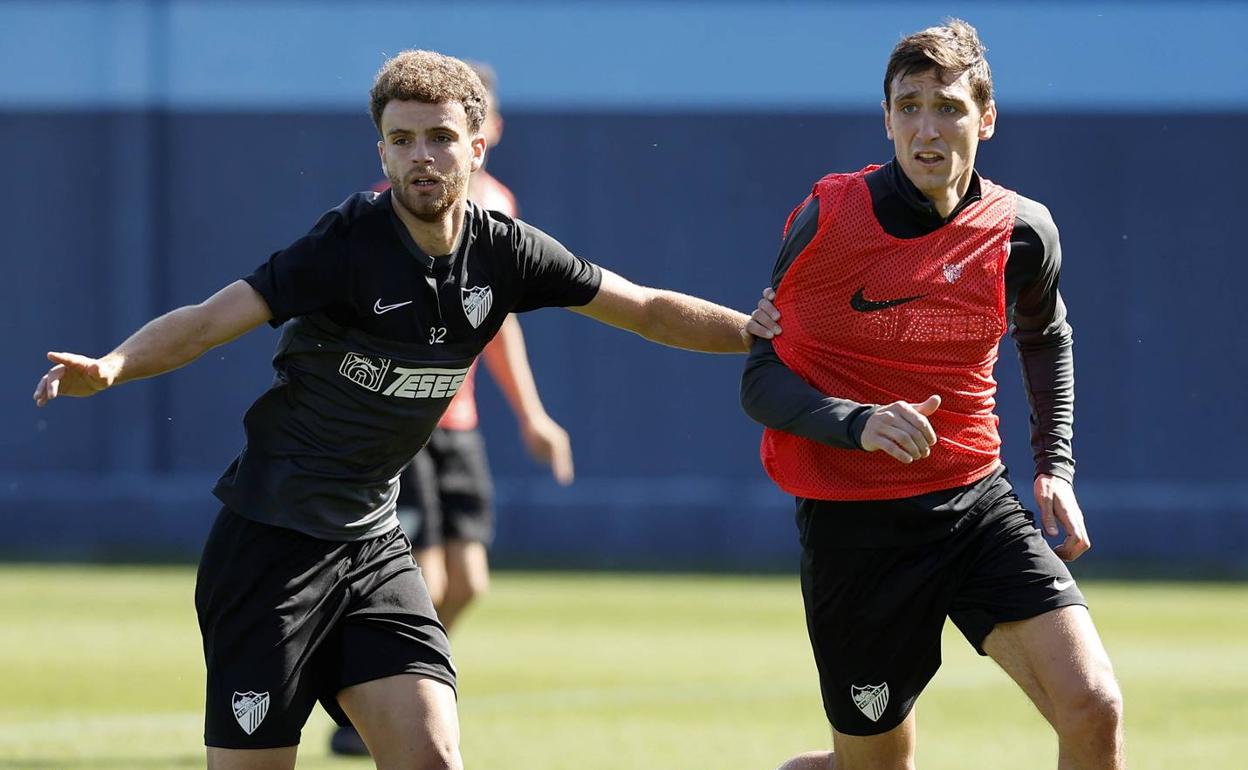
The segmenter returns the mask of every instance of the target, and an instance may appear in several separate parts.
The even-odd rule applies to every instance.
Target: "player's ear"
[[[486,139],[479,133],[473,137],[471,144],[472,155],[471,164],[471,171],[475,172],[483,166],[487,144]]]
[[[990,139],[994,135],[997,116],[997,111],[995,105],[995,101],[990,101],[981,113],[979,130],[978,135],[981,141]]]
[[[389,178],[388,170],[386,166],[385,149],[384,141],[378,139],[377,146],[382,172],[385,178]]]
[[[881,106],[883,111],[885,128],[886,130],[886,135],[889,140],[893,140],[893,134],[891,126],[891,117],[887,101],[881,100]]]

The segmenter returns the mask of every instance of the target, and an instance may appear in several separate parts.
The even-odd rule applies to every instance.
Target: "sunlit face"
[[[464,107],[460,102],[432,104],[422,102],[393,100],[387,103],[381,115],[382,140],[377,143],[383,172],[391,184],[393,199],[418,219],[431,223],[441,221],[456,204],[466,199],[465,187],[470,174],[482,165],[486,143],[482,136],[470,132]]]
[[[995,104],[990,102],[982,111],[976,104],[969,88],[969,72],[950,82],[943,81],[934,69],[896,77],[891,84],[891,104],[884,105],[887,136],[894,141],[896,157],[907,177],[930,199],[936,201],[950,197],[960,198],[968,188],[979,142],[990,138],[994,131],[996,115]]]

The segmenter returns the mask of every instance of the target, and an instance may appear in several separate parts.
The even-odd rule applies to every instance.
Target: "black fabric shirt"
[[[233,510],[248,518],[328,540],[360,540],[381,534],[398,525],[394,510],[400,472],[426,441],[478,355],[509,314],[549,306],[580,306],[594,299],[601,280],[600,268],[575,256],[549,236],[519,220],[469,204],[458,243],[451,254],[431,257],[420,250],[394,211],[388,193],[358,193],[324,215],[307,235],[273,256],[244,279],[265,299],[282,334],[274,356],[275,380],[244,416],[247,445],[218,481],[213,493]]]
[[[1071,442],[1073,431],[1073,336],[1058,289],[1061,257],[1057,228],[1044,205],[1019,195],[1005,273],[1006,310],[1012,336],[1016,344],[1031,408],[1032,444],[1036,471],[1073,481],[1074,466]],[[781,362],[768,340],[755,339],[743,375],[741,395],[744,411],[761,424],[840,448],[859,449],[862,429],[875,407],[819,392]],[[817,510],[853,521],[856,534],[845,539],[857,545],[882,545],[926,539],[948,529],[944,526],[969,511],[1000,478],[1001,471],[965,486],[892,501],[846,502],[798,499],[799,518]],[[866,175],[874,213],[886,233],[897,238],[920,238],[949,223],[962,210],[980,199],[980,178],[974,174],[967,193],[948,217],[942,217],[931,202],[912,184],[894,160]],[[791,264],[816,234],[820,201],[813,194],[798,211],[784,240],[772,276],[772,287],[778,286]]]

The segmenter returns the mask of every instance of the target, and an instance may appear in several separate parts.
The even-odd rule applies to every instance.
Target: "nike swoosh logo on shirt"
[[[1070,580],[1054,579],[1052,586],[1055,591],[1063,591],[1073,586],[1075,581],[1072,579]]]
[[[381,305],[380,297],[375,303],[374,308],[374,312],[379,315],[394,309],[402,307],[413,303],[411,300],[389,305]]]
[[[895,299],[874,301],[865,299],[864,295],[865,287],[861,287],[855,292],[850,301],[851,308],[856,311],[863,312],[869,312],[876,311],[896,306],[923,298],[927,295],[917,295]]]

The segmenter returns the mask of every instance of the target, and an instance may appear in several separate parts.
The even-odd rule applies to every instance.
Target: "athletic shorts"
[[[205,743],[209,746],[234,749],[260,749],[298,745],[302,728],[318,699],[340,725],[348,722],[335,697],[342,688],[398,674],[416,674],[456,686],[446,633],[437,617],[406,537],[398,527],[374,539],[355,542],[323,541],[289,529],[253,522],[223,507],[210,533],[199,566],[195,598],[207,669]]]
[[[906,718],[918,697],[941,664],[941,632],[948,616],[981,656],[983,641],[997,623],[1028,619],[1067,605],[1087,605],[1065,564],[1052,550],[1004,477],[954,525],[952,533],[934,542],[894,547],[856,549],[837,539],[836,521],[814,515],[798,523],[803,532],[801,579],[808,629],[818,670],[826,715],[835,730],[848,735],[876,735],[892,730]]]
[[[402,475],[398,500],[398,515],[404,530],[417,549],[439,546],[453,539],[491,544],[494,532],[493,488],[483,438],[477,430],[451,430],[439,428],[434,430],[428,443],[414,459]]]

